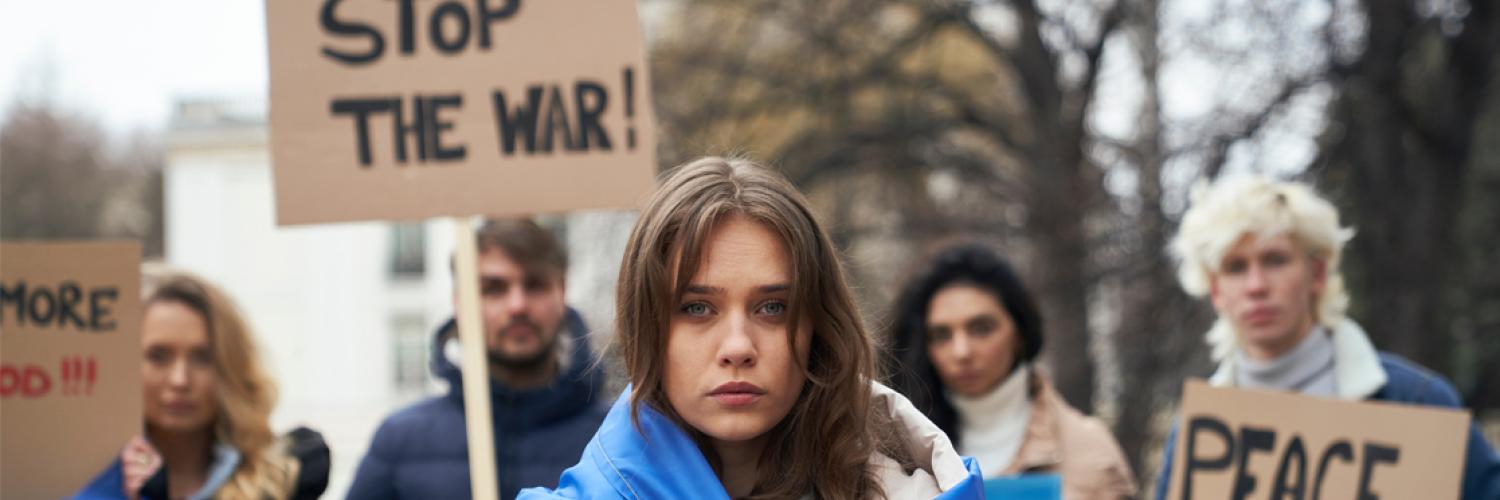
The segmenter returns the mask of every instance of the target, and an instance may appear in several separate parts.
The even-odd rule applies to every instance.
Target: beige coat
[[[1004,475],[1027,473],[1055,473],[1061,475],[1064,499],[1114,499],[1135,497],[1137,486],[1127,461],[1110,431],[1099,419],[1084,415],[1066,403],[1044,376],[1033,372],[1031,387],[1033,407],[1023,443],[1011,465],[1004,471]]]

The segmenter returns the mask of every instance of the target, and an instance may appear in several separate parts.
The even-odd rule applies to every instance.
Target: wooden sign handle
[[[485,338],[479,311],[480,306],[477,267],[477,247],[474,229],[469,218],[454,217],[453,223],[455,229],[454,248],[455,264],[454,275],[459,304],[455,314],[462,351],[461,367],[464,395],[472,499],[477,500],[496,500],[498,496],[489,385],[489,377]]]

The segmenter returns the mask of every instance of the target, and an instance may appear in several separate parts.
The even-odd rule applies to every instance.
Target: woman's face
[[[788,314],[792,278],[788,253],[781,240],[761,223],[737,215],[720,221],[707,238],[699,265],[672,314],[668,333],[663,386],[670,405],[687,423],[710,438],[721,442],[743,442],[759,437],[779,423],[795,404],[805,383],[805,373],[798,367],[808,361],[811,334],[810,321],[803,320],[792,346],[786,337],[792,321]]]
[[[205,319],[193,309],[179,302],[161,301],[150,304],[145,312],[142,330],[144,353],[142,368],[143,396],[146,420],[151,426],[159,430],[175,432],[192,432],[207,429],[213,422],[217,412],[216,396],[217,386],[213,358]]]
[[[943,384],[952,392],[965,396],[979,396],[998,386],[1010,373],[1021,346],[1014,322],[996,296],[987,290],[969,284],[953,284],[940,288],[929,303],[926,326],[928,354]]]

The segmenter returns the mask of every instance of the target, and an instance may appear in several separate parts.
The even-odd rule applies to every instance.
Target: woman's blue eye
[[[786,304],[778,302],[772,302],[764,305],[761,308],[763,314],[772,315],[780,315],[785,313],[787,309]]]
[[[705,304],[697,302],[686,304],[681,307],[681,311],[686,314],[693,316],[703,316],[709,314],[709,309]]]

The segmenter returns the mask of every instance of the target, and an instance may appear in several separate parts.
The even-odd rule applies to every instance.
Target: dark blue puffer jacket
[[[575,463],[607,412],[611,394],[605,394],[603,374],[594,365],[581,317],[572,309],[567,310],[567,326],[560,335],[569,335],[572,341],[569,365],[547,388],[521,391],[513,390],[491,380],[491,402],[500,498],[513,499],[521,488],[537,486],[555,487],[562,471]],[[431,361],[434,373],[450,382],[449,392],[402,409],[388,417],[377,430],[347,495],[350,500],[379,499],[468,499],[471,495],[461,371],[442,354],[445,342],[457,334],[452,319],[436,332]]]

